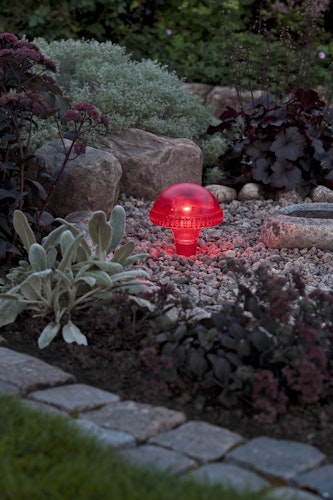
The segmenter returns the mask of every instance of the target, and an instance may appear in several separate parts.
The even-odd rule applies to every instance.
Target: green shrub
[[[307,52],[305,57],[310,72],[307,76],[310,86],[329,82],[330,78],[323,62],[314,56],[308,62],[308,48],[313,47],[313,55],[318,54],[320,44],[327,48],[330,38],[328,33],[320,30],[320,26],[324,9],[320,10],[315,0],[304,2],[307,6],[301,9],[293,9],[285,14],[279,13],[277,7],[270,2],[254,2],[250,0],[236,0],[229,2],[222,0],[213,2],[209,0],[201,1],[168,1],[158,10],[156,23],[152,27],[144,26],[142,30],[130,33],[118,43],[126,46],[136,59],[147,57],[154,59],[166,65],[188,81],[201,82],[220,85],[240,85],[244,88],[262,87],[263,72],[277,87],[291,78],[295,79],[299,72],[300,54]],[[296,20],[290,28],[287,21],[291,15]],[[287,76],[281,80],[281,73]],[[266,45],[269,38],[269,51]],[[270,53],[268,62],[266,55]],[[262,64],[264,58],[266,63]]]
[[[228,139],[220,134],[215,134],[212,136],[205,136],[198,141],[198,143],[203,153],[204,161],[204,167],[216,164],[219,157],[226,153],[229,148],[231,144]]]
[[[7,0],[2,0],[1,5],[0,31],[12,31],[19,36],[28,35],[32,37],[42,37],[50,41],[57,39],[82,38],[92,38],[102,41],[107,40],[111,34],[116,37],[116,42],[128,33],[139,29],[145,24],[151,24],[154,19],[154,12],[150,12],[141,2],[129,2],[125,0],[23,0],[18,3]]]
[[[267,0],[262,3],[262,14],[265,19],[265,22],[269,30],[278,37],[283,31],[288,30],[294,39],[304,39],[304,33],[309,34],[309,23],[314,23],[316,26],[316,34],[319,39],[323,34],[320,28],[328,26],[326,22],[329,18],[329,12],[330,0],[296,0],[284,2],[272,2]]]
[[[110,42],[100,43],[93,41],[65,41],[48,43],[40,39],[35,41],[43,53],[52,59],[58,68],[57,82],[64,94],[74,101],[92,103],[109,118],[109,131],[118,131],[125,128],[135,127],[155,133],[175,137],[196,138],[203,132],[210,121],[211,114],[209,110],[202,106],[198,97],[192,96],[182,88],[182,82],[178,77],[159,64],[149,60],[139,62],[133,61],[123,48]]]
[[[253,1],[236,0],[232,2],[204,0],[181,1],[173,0],[169,2],[164,2],[158,10],[156,23],[152,27],[146,26],[142,31],[132,33],[118,43],[126,46],[136,59],[147,57],[158,60],[189,81],[212,83],[228,82],[227,45],[226,41],[230,32],[234,30],[237,32],[245,28],[246,10]]]
[[[191,82],[202,82],[207,84],[229,86],[237,85],[245,89],[265,88],[269,79],[271,88],[275,88],[276,93],[293,88],[300,79],[300,70],[304,48],[298,43],[283,39],[267,41],[264,36],[247,31],[232,33],[226,33],[224,27],[216,30],[209,40],[193,40],[180,34],[173,34],[167,37],[164,33],[153,33],[149,31],[136,35],[132,45],[127,46],[136,58],[145,57],[146,52],[142,48],[146,44],[149,49],[149,57],[167,65],[169,69],[176,72],[179,77]],[[330,72],[327,67],[328,62],[318,59],[319,50],[325,52],[329,61],[330,47],[328,43],[315,44],[308,61],[308,53],[306,59],[308,70],[306,77],[309,86],[328,85],[330,81]],[[261,63],[265,60],[265,66]]]

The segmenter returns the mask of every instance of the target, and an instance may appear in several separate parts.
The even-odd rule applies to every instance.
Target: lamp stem
[[[172,230],[174,237],[176,249],[176,253],[179,255],[183,255],[189,257],[197,254],[196,253],[197,245],[201,229],[185,228],[173,228]]]

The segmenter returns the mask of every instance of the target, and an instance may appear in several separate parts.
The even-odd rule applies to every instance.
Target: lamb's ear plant
[[[71,312],[86,309],[90,304],[110,299],[115,292],[125,291],[140,307],[153,308],[153,304],[139,296],[151,286],[148,273],[143,269],[134,265],[147,254],[131,255],[134,245],[131,241],[119,246],[125,230],[125,213],[123,208],[118,205],[113,208],[109,221],[103,211],[94,212],[88,224],[88,239],[72,224],[62,219],[55,219],[61,224],[38,243],[25,215],[19,210],[15,211],[13,219],[14,227],[28,254],[27,260],[21,260],[18,267],[11,270],[7,277],[7,281],[0,288],[0,327],[12,323],[22,311],[29,310],[40,316],[50,317],[50,321],[39,335],[38,347],[45,348],[61,330],[65,342],[87,345],[87,338],[71,320]]]

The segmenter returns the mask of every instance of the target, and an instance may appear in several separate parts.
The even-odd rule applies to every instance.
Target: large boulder
[[[85,210],[103,210],[108,214],[117,201],[119,193],[119,182],[122,174],[122,170],[119,160],[109,152],[87,146],[85,153],[78,156],[73,153],[65,168],[64,173],[51,198],[48,208],[58,217],[63,217],[72,212],[77,212]],[[41,171],[48,174],[52,177],[56,177],[65,159],[65,151],[61,140],[54,140],[45,144],[36,151],[35,155],[39,164]],[[48,192],[52,185],[52,180],[42,175],[39,180]],[[70,148],[71,141],[65,140],[65,147]]]
[[[263,96],[263,92],[261,90],[247,91],[238,91],[234,88],[227,87],[223,86],[215,86],[207,96],[205,103],[208,106],[212,106],[214,110],[214,115],[219,116],[225,111],[227,107],[230,107],[239,109],[243,106],[250,104],[257,101]]]
[[[155,135],[149,132],[137,129],[128,129],[109,136],[104,140],[107,148],[121,163],[123,173],[120,183],[120,190],[127,195],[153,200],[163,191],[173,184],[187,182],[202,184],[202,151],[193,141],[183,138],[173,138]]]
[[[184,89],[193,95],[196,95],[201,98],[202,102],[205,106],[211,106],[215,116],[219,117],[226,108],[230,107],[239,109],[243,106],[250,104],[259,100],[265,96],[264,92],[260,90],[249,91],[245,90],[238,90],[233,87],[208,85],[199,83],[184,83]]]
[[[207,96],[208,96],[214,87],[214,85],[195,82],[196,83],[187,82],[183,83],[183,88],[188,92],[193,95],[197,96],[201,98],[203,104],[205,104],[207,100]]]

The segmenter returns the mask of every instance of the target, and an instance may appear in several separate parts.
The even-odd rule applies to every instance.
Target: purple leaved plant
[[[259,102],[241,109],[228,108],[220,117],[220,123],[216,126],[209,126],[208,134],[222,133],[229,134],[237,119],[241,119],[243,124],[243,136],[234,140],[228,150],[220,159],[219,168],[224,173],[226,183],[238,187],[248,182],[256,182],[261,184],[269,190],[296,190],[305,197],[312,187],[319,184],[333,187],[333,121],[332,112],[327,105],[314,90],[297,89],[288,99],[280,103],[276,103],[270,98],[264,98]]]
[[[49,200],[66,166],[72,157],[72,151],[77,155],[85,153],[84,133],[96,126],[108,126],[107,119],[90,104],[79,104],[71,105],[49,74],[56,72],[55,64],[44,56],[36,45],[26,40],[21,40],[12,33],[1,33],[0,38],[0,261],[13,259],[14,254],[20,254],[22,249],[18,247],[12,224],[13,213],[18,208],[25,212],[31,224],[37,229],[41,226],[46,226],[53,222],[53,216],[46,211]],[[30,173],[37,169],[30,146],[33,129],[38,126],[36,120],[52,119],[56,120],[61,139],[60,122],[67,128],[73,126],[64,137],[71,138],[72,144],[66,151],[65,158],[58,176],[54,181],[49,193]]]

